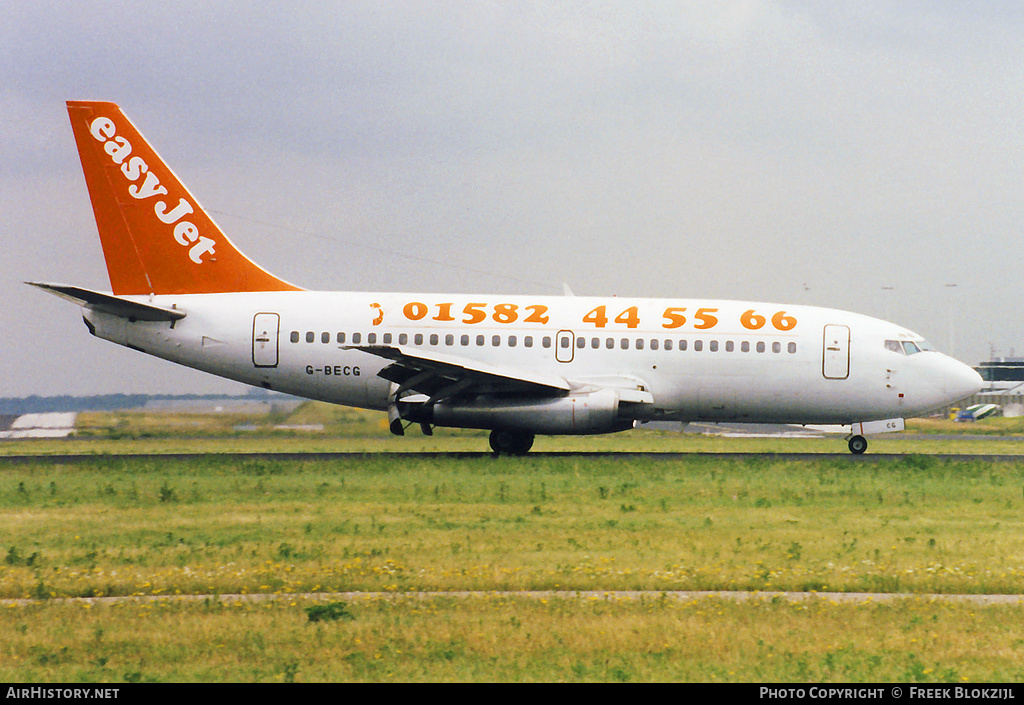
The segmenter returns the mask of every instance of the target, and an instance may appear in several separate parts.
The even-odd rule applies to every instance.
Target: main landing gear
[[[504,455],[521,456],[526,454],[532,446],[535,437],[533,433],[522,431],[503,429],[496,429],[491,431],[489,438],[490,446],[496,455]]]
[[[862,454],[866,451],[868,444],[867,440],[862,435],[854,435],[848,439],[848,446],[851,453],[858,455]]]

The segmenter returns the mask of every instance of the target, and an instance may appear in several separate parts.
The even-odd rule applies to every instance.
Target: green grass
[[[116,454],[137,453],[331,452],[402,453],[443,452],[489,452],[486,431],[437,428],[431,437],[423,436],[415,426],[401,439],[390,434],[385,414],[316,402],[305,402],[294,408],[281,405],[256,414],[237,411],[172,412],[164,411],[89,412],[77,415],[76,435],[69,439],[39,440],[8,440],[0,443],[0,455]],[[580,437],[537,437],[535,452],[675,452],[818,453],[848,454],[846,444],[840,436],[821,438],[728,438],[641,429],[614,434]],[[908,419],[908,432],[870,437],[869,453],[958,454],[1024,454],[1024,419],[989,418],[972,424],[934,419]],[[323,431],[296,429],[303,426],[322,426]]]
[[[194,461],[105,457],[77,465],[23,464],[7,467],[0,482],[0,554],[0,597],[373,590],[836,590],[840,591],[1018,593],[1024,579],[1024,463],[959,462],[912,455],[894,463],[859,463],[849,456],[808,462],[756,457],[744,459],[693,456],[663,460],[541,456],[512,459],[355,455],[329,461],[247,460],[216,456]]]
[[[383,434],[375,437],[345,438],[305,432],[249,437],[190,437],[142,438],[131,440],[99,439],[29,441],[5,441],[0,444],[0,455],[48,455],[77,454],[98,455],[200,453],[309,453],[326,452],[419,454],[424,453],[490,453],[486,433],[465,431],[449,433],[438,429],[432,437],[421,436],[417,430],[410,430],[409,435],[401,438]],[[655,432],[636,430],[605,436],[577,437],[538,437],[530,453],[734,453],[757,454],[792,453],[825,453],[843,457],[849,456],[846,443],[840,436],[825,438],[736,438]],[[1024,441],[1006,437],[951,439],[928,436],[897,436],[870,437],[867,457],[882,454],[933,455],[946,454],[985,455],[1024,455]]]
[[[976,443],[983,453],[1013,441],[885,439],[907,455],[894,461],[852,458],[841,440],[722,439],[642,432],[583,439],[538,439],[539,450],[710,450],[750,452],[750,457],[539,455],[517,458],[373,453],[372,449],[484,450],[485,433],[440,431],[435,437],[388,438],[376,415],[358,413],[343,433],[328,418],[325,433],[235,432],[233,419],[196,423],[195,416],[144,414],[117,421],[88,440],[0,443],[0,452],[96,452],[95,459],[67,465],[47,461],[5,464],[0,473],[0,598],[33,598],[0,606],[0,677],[12,682],[449,680],[472,681],[1020,681],[1024,608],[950,604],[912,597],[889,604],[835,604],[823,597],[801,604],[758,602],[491,597],[418,599],[404,594],[421,590],[772,590],[923,593],[1024,593],[1024,462],[937,459],[928,452],[953,452]],[[326,461],[208,457],[192,460],[117,457],[152,452],[339,450],[360,453]],[[352,599],[311,622],[313,602],[296,594],[389,591],[392,599]],[[213,595],[197,602],[68,603],[61,597]],[[784,449],[811,450],[814,443],[835,451],[835,458],[788,460],[770,454]],[[284,423],[325,423],[321,408],[303,406]],[[229,603],[215,597],[235,593],[277,593],[269,602]]]
[[[988,417],[974,422],[958,422],[948,419],[933,418],[908,420],[907,429],[915,433],[980,435],[1024,437],[1024,417]]]
[[[170,602],[99,605],[48,603],[0,611],[4,658],[0,660],[0,679],[9,682],[223,681],[283,682],[348,681],[573,681],[640,682],[676,681],[831,682],[1018,682],[1024,677],[1021,608],[967,606],[908,599],[891,604],[834,604],[822,599],[799,605],[773,601],[743,604],[717,599],[682,602],[673,600],[535,599],[504,597],[416,599],[399,597],[393,600],[355,601],[345,606],[345,619],[310,621],[307,601],[286,599],[275,602],[229,604],[214,600],[191,604]]]

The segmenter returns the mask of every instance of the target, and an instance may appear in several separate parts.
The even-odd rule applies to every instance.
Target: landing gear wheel
[[[528,432],[502,429],[495,429],[490,433],[489,442],[492,449],[497,455],[511,455],[518,456],[525,455],[531,448],[535,437],[533,433]]]
[[[866,450],[868,445],[867,441],[863,436],[855,435],[849,439],[848,446],[851,453],[859,455],[864,453]]]

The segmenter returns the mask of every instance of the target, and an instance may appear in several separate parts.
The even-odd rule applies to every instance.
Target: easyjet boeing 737
[[[403,293],[315,292],[284,282],[251,261],[236,248],[114,103],[73,101],[68,109],[107,265],[112,294],[59,284],[32,284],[81,305],[91,334],[142,352],[248,384],[334,403],[388,412],[391,431],[400,436],[409,424],[419,424],[428,435],[434,426],[489,429],[491,449],[500,454],[526,454],[536,434],[597,434],[622,430],[647,421],[717,421],[852,425],[849,450],[864,453],[866,434],[903,429],[903,420],[977,393],[982,379],[969,367],[932,349],[921,337],[899,326],[866,316],[818,307],[704,299],[651,299]]]

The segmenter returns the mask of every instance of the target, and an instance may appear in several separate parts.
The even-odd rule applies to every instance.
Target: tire
[[[864,454],[869,444],[863,436],[857,435],[849,439],[848,444],[850,452],[856,455]]]
[[[503,429],[495,429],[490,434],[489,441],[491,449],[498,455],[521,456],[527,454],[532,446],[535,437],[533,433],[528,432]]]

